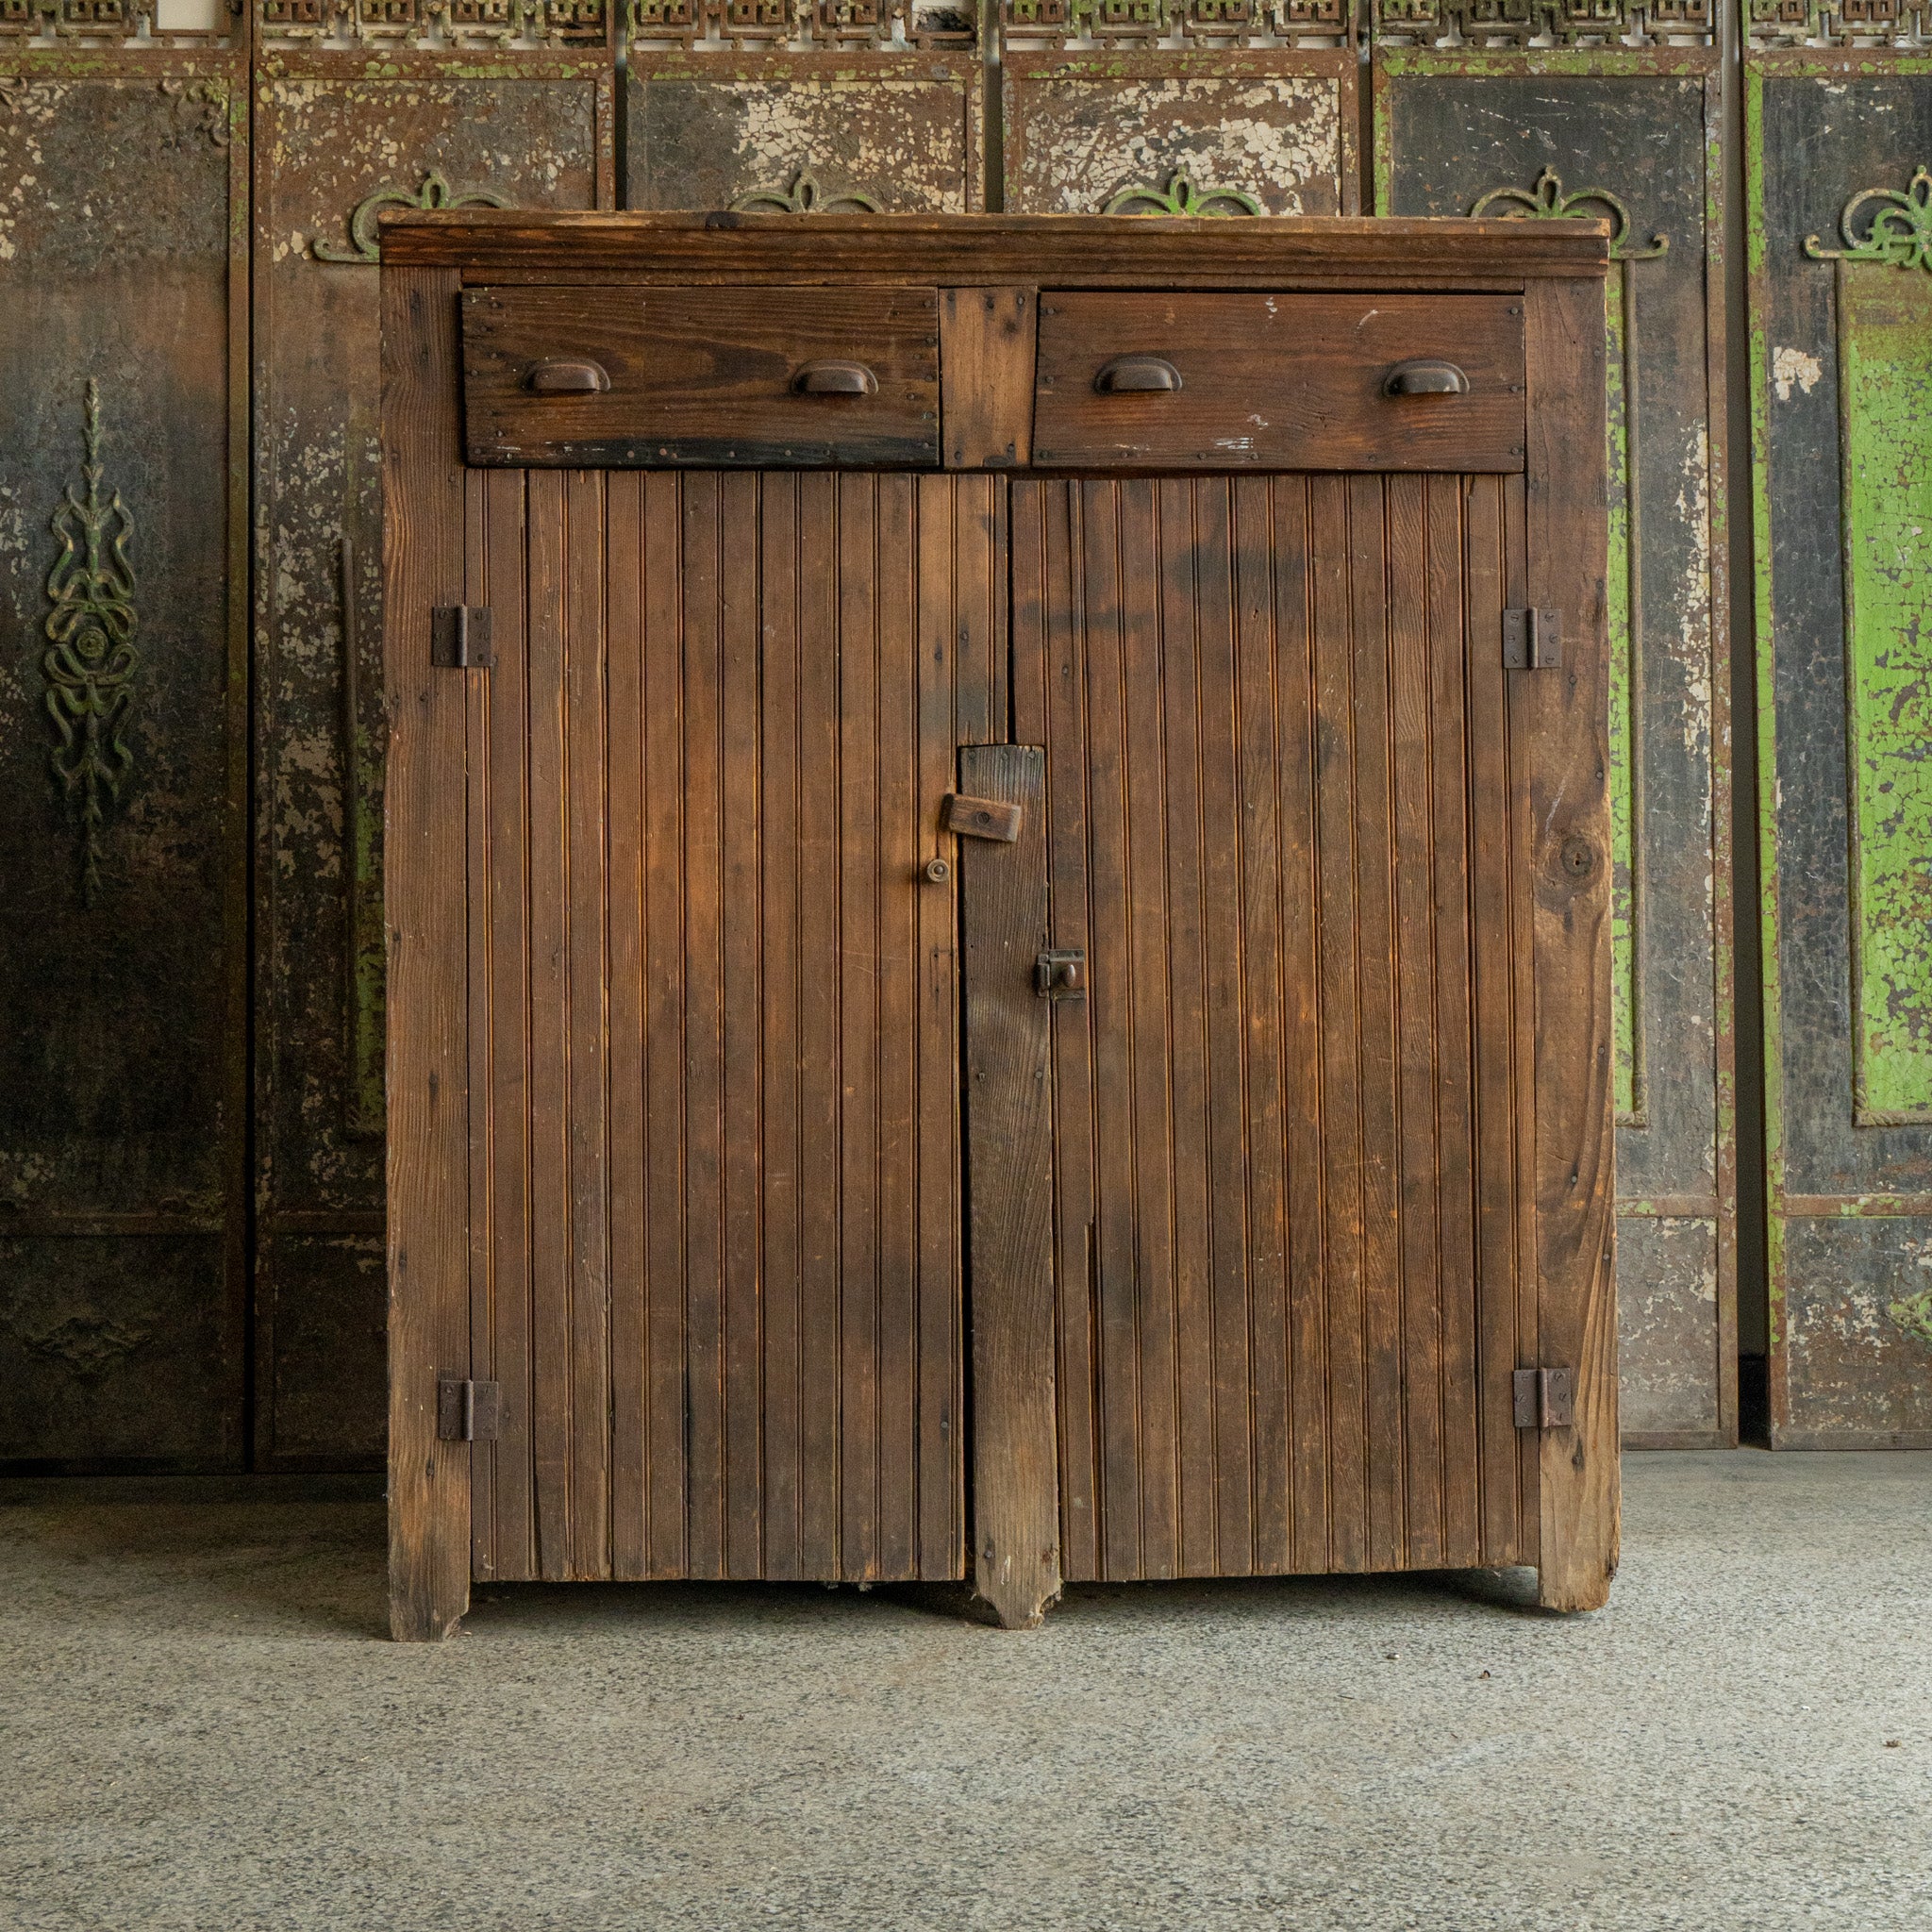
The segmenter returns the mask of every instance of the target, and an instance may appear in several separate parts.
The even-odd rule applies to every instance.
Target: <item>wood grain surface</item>
[[[1041,299],[1033,460],[1041,467],[1345,470],[1516,471],[1524,462],[1523,303],[1511,296],[1285,295],[1158,291],[1048,291]],[[1177,371],[1181,386],[1170,391],[1101,393],[1095,381],[1106,365],[1123,356],[1161,358]],[[1429,358],[1453,362],[1468,379],[1469,392],[1389,396],[1382,385],[1403,361]]]
[[[932,289],[513,289],[470,291],[464,297],[463,339],[466,441],[471,463],[557,466],[938,468],[940,458],[939,341],[936,295]],[[529,387],[532,371],[557,359],[595,364],[608,380],[606,390],[580,393],[538,393]],[[874,387],[864,393],[802,393],[797,387],[811,365],[827,361],[860,365]]]
[[[489,939],[473,979],[474,1083],[490,1097],[474,1150],[487,1224],[471,1283],[474,1329],[503,1386],[504,1437],[478,1464],[476,1573],[500,1577],[958,1578],[965,1558],[958,922],[953,886],[927,881],[958,745],[1004,732],[1004,633],[994,478],[502,472],[472,474],[500,654],[490,686],[487,754],[472,761],[473,819],[488,836],[487,862],[473,865],[472,915]]]
[[[1511,949],[1527,914],[1526,824],[1510,788],[1521,763],[1500,673],[1500,619],[1512,543],[1497,477],[1283,477],[1014,485],[1015,731],[1045,742],[1054,942],[1088,950],[1089,999],[1054,1008],[1062,1556],[1069,1579],[1535,1562],[1538,1521],[1509,1407],[1520,1329],[1535,1316],[1534,1261],[1520,1250],[1522,1096],[1531,1017]]]
[[[964,936],[974,1439],[972,1520],[975,1591],[1008,1628],[1035,1626],[1060,1587],[1054,1363],[1052,1003],[1035,991],[1036,956],[1052,939],[1048,921],[1043,752],[1035,745],[964,747],[959,756],[960,785],[975,795],[1021,807],[1024,814],[1017,841],[965,841],[960,855]]]

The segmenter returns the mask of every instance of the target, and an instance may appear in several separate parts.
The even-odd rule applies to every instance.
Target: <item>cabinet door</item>
[[[928,878],[958,745],[1005,736],[1004,633],[996,480],[895,475],[471,472],[468,597],[493,612],[495,668],[470,679],[472,1374],[500,1383],[503,1431],[472,1459],[473,1567],[477,1577],[956,1577],[963,1566],[959,1056],[955,896],[949,877]]]
[[[1015,737],[1046,746],[1052,944],[1087,953],[1087,997],[1054,1002],[1061,1526],[1071,1579],[1525,1563],[1539,1560],[1538,1436],[1513,1421],[1512,1371],[1538,1361],[1534,933],[1528,820],[1528,675],[1502,669],[1503,611],[1524,600],[1524,502],[1521,477],[1356,475],[1016,483],[1013,510]]]

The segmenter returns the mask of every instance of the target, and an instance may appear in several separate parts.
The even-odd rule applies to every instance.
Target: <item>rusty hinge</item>
[[[1556,1428],[1572,1426],[1574,1422],[1574,1372],[1569,1367],[1535,1367],[1515,1370],[1513,1377],[1514,1425],[1519,1428]]]
[[[941,825],[954,834],[1010,842],[1017,841],[1024,822],[1024,808],[1020,804],[958,794],[948,794],[941,807]]]
[[[1507,669],[1540,669],[1559,667],[1561,660],[1560,617],[1557,611],[1549,609],[1511,608],[1503,613],[1503,668]]]
[[[441,668],[490,669],[494,664],[490,608],[464,606],[439,608],[432,611],[431,652],[432,664]]]
[[[498,1439],[501,1416],[500,1385],[493,1381],[475,1381],[446,1375],[438,1381],[438,1439],[454,1441],[487,1441]]]
[[[1046,949],[1037,955],[1035,982],[1037,993],[1041,997],[1058,999],[1084,998],[1086,990],[1086,967],[1084,951],[1076,949]]]

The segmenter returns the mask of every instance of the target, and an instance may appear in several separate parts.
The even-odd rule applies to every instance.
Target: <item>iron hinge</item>
[[[431,649],[432,665],[443,668],[490,670],[495,662],[491,638],[491,610],[485,607],[441,607],[432,612]]]
[[[1534,1367],[1515,1370],[1513,1377],[1514,1424],[1517,1428],[1549,1429],[1572,1426],[1574,1422],[1574,1372],[1570,1367]]]
[[[498,1439],[501,1416],[500,1385],[493,1381],[475,1381],[447,1376],[438,1382],[438,1439],[452,1441],[489,1441]]]
[[[1504,669],[1532,670],[1560,667],[1561,660],[1560,613],[1552,609],[1514,608],[1504,610],[1503,662]]]

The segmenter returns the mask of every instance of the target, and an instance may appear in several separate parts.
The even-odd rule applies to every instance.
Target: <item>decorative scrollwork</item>
[[[1221,218],[1262,216],[1265,211],[1257,199],[1243,191],[1221,187],[1199,188],[1184,170],[1169,176],[1164,188],[1135,186],[1116,193],[1101,210],[1108,215],[1125,215]]]
[[[608,37],[609,17],[604,0],[257,0],[262,38],[270,42],[307,42],[334,40],[380,44],[421,41],[438,30],[447,42],[461,46],[602,43]]]
[[[790,186],[756,191],[739,196],[731,205],[732,211],[798,214],[849,212],[875,214],[882,211],[877,199],[859,190],[825,195],[808,160],[794,176]]]
[[[159,91],[174,101],[172,144],[179,147],[198,139],[220,150],[230,146],[231,137],[228,98],[225,87],[210,81],[162,80],[158,83]]]
[[[316,260],[334,264],[378,264],[380,258],[377,220],[382,209],[391,208],[429,210],[477,206],[504,208],[509,205],[491,190],[457,193],[441,174],[431,170],[414,193],[388,185],[371,193],[353,209],[346,224],[351,244],[347,249],[316,238],[311,242],[310,252]]]
[[[1757,45],[1861,44],[1881,58],[1888,46],[1901,41],[1920,42],[1932,35],[1932,0],[1748,0],[1746,26],[1751,42]]]
[[[1548,40],[1561,45],[1711,39],[1714,30],[1711,0],[1375,0],[1375,36],[1383,44],[1424,43],[1451,39],[1479,45],[1521,46]]]
[[[973,10],[940,0],[915,7],[914,0],[627,0],[630,39],[640,43],[692,48],[708,45],[749,46],[801,43],[810,47],[882,50],[898,44],[932,48],[972,46],[977,36]]]
[[[1591,188],[1566,194],[1560,176],[1553,167],[1545,166],[1529,191],[1514,186],[1497,187],[1481,195],[1469,210],[1472,220],[1494,213],[1504,219],[1595,219],[1607,210],[1614,225],[1609,249],[1610,259],[1624,261],[1658,258],[1668,252],[1668,236],[1654,233],[1647,246],[1630,245],[1631,215],[1622,199],[1605,189]]]
[[[22,1339],[33,1351],[64,1361],[79,1379],[86,1381],[98,1381],[114,1363],[139,1347],[149,1336],[146,1327],[132,1326],[89,1310],[70,1314],[61,1322],[37,1333],[24,1334]]]
[[[1002,25],[1008,38],[1019,41],[1095,42],[1107,46],[1178,39],[1188,44],[1238,45],[1255,37],[1269,37],[1292,43],[1348,44],[1354,38],[1354,8],[1341,0],[1002,0]]]
[[[117,491],[103,499],[99,384],[91,378],[85,391],[83,495],[70,483],[50,524],[62,547],[45,584],[52,609],[43,627],[50,643],[42,659],[46,683],[45,707],[59,740],[49,762],[56,780],[80,806],[83,899],[92,907],[100,891],[101,841],[108,806],[116,802],[135,758],[124,737],[133,702],[132,681],[142,660],[135,645],[134,573],[126,553],[134,525]]]
[[[1884,263],[1905,269],[1921,268],[1932,273],[1932,176],[1923,167],[1915,172],[1906,191],[1867,189],[1852,196],[1840,214],[1840,227],[1845,247],[1834,248],[1824,245],[1816,234],[1806,237],[1805,251],[1812,258]],[[1862,240],[1855,229],[1856,217],[1868,206],[1874,208]]]

